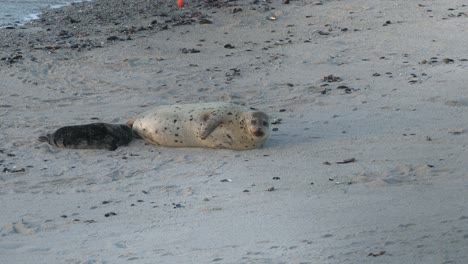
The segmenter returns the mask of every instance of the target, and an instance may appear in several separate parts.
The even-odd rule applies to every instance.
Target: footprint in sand
[[[0,236],[4,236],[16,234],[31,235],[36,233],[38,229],[38,228],[33,226],[33,224],[23,221],[19,222],[17,222],[10,224],[5,225],[0,231]]]
[[[379,174],[372,172],[367,172],[357,176],[352,179],[351,183],[364,183],[370,187],[374,187],[392,185],[396,185],[412,183],[422,183],[430,178],[434,177],[438,175],[443,172],[449,171],[445,169],[434,169],[432,165],[422,164],[416,164],[414,165],[401,165],[394,168],[390,170],[384,174]]]

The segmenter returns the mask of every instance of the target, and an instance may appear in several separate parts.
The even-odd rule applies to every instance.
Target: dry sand
[[[14,29],[1,29],[0,104],[1,129],[0,156],[0,263],[411,263],[460,264],[468,262],[468,148],[468,52],[468,7],[463,0],[379,1],[374,0],[265,2],[239,1],[207,3],[190,0],[182,11],[175,8],[175,2],[100,0],[48,12],[42,20]],[[239,102],[258,108],[279,119],[265,148],[251,151],[175,148],[160,148],[137,140],[115,151],[58,149],[37,141],[37,137],[62,126],[98,122],[122,123],[151,107],[163,104],[205,102],[211,101]]]

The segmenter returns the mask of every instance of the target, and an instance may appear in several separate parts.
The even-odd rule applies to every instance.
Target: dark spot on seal
[[[172,121],[175,123],[178,121],[176,120]]]
[[[232,137],[228,134],[225,135],[230,139],[232,139]]]
[[[180,135],[176,134],[174,135],[177,137]]]
[[[228,112],[227,115],[232,115],[232,112]]]

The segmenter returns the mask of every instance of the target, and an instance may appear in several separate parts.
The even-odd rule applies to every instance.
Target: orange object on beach
[[[177,0],[177,6],[181,8],[184,7],[184,0]]]

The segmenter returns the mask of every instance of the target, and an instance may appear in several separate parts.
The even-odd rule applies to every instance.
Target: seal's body
[[[63,148],[82,149],[101,149],[114,150],[123,145],[130,143],[133,137],[132,134],[132,130],[128,125],[97,123],[90,124],[71,126],[66,126],[58,129],[54,133],[39,137],[39,141],[48,143],[54,146]]]
[[[269,135],[269,126],[268,117],[265,113],[235,104],[219,103],[209,103],[178,105],[171,105],[156,107],[142,114],[135,119],[128,122],[132,128],[134,134],[153,144],[169,147],[193,147],[224,148],[240,150],[252,149],[261,147],[266,141]]]

